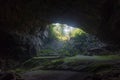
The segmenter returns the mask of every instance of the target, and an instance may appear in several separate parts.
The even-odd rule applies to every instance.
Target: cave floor
[[[23,75],[25,80],[83,80],[89,75],[91,74],[80,72],[68,71],[54,71],[46,70],[48,71],[44,70],[45,71],[41,70],[38,70],[40,71],[36,71],[28,72]]]
[[[45,67],[44,69],[39,67],[39,69],[28,71],[23,74],[23,78],[26,80],[120,80],[120,57],[115,55],[111,55],[109,56],[83,56],[69,57],[61,60],[61,59],[54,60],[48,64],[43,67]]]

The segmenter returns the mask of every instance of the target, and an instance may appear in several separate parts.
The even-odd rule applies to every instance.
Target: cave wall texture
[[[83,28],[86,32],[96,35],[103,41],[104,41],[109,44],[120,44],[120,26],[120,0],[0,0],[0,43],[1,53],[12,53],[11,50],[11,49],[15,49],[17,46],[20,47],[22,46],[29,51],[25,52],[30,54],[32,52],[31,50],[35,51],[32,53],[36,53],[36,49],[38,50],[42,43],[42,46],[46,45],[44,43],[46,37],[47,40],[47,35],[46,26],[51,23],[57,22],[61,23],[65,23],[69,25],[76,26]],[[27,47],[24,46],[28,45],[27,46]]]

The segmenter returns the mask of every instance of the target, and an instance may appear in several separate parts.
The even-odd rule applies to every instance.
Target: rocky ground
[[[47,70],[43,71],[42,70],[38,71],[28,72],[23,75],[25,80],[84,80],[88,75],[88,73],[84,73],[69,71],[48,71],[50,70],[46,71]]]
[[[19,67],[19,70],[23,73],[18,73],[17,71],[17,74],[13,72],[4,73],[0,73],[0,80],[120,80],[120,59],[119,55],[95,56],[84,56],[80,55],[78,56],[70,57],[55,59],[50,59],[48,60],[46,62],[44,58],[44,61],[43,58],[39,57],[32,59],[25,63],[24,64],[23,66],[24,68],[23,72],[21,67],[21,70]],[[43,64],[40,63],[42,62]],[[48,57],[46,58],[48,59]],[[42,59],[43,61],[41,61]]]
[[[97,57],[84,56],[80,57],[80,56],[78,57],[82,59],[76,60],[74,60],[78,58],[77,57],[73,58],[74,57],[70,58],[64,59],[64,61],[60,59],[56,60],[54,60],[45,65],[44,64],[44,68],[40,66],[33,69],[33,70],[26,72],[22,75],[25,80],[120,80],[120,59],[119,61],[118,57],[112,56],[107,57],[105,56],[107,58],[101,57],[95,56]]]
[[[23,78],[26,80],[120,80],[120,70],[115,71],[115,70],[102,73],[97,73],[97,74],[85,72],[81,72],[67,71],[54,71],[46,70],[48,71],[44,70],[46,71],[38,70],[40,71],[25,72],[27,73],[23,74]]]

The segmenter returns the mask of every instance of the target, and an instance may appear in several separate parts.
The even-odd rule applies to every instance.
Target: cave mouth
[[[56,23],[52,23],[50,26],[52,33],[52,35],[54,35],[56,39],[57,37],[57,39],[62,41],[66,41],[70,40],[70,39],[75,37],[78,36],[85,34],[88,34],[86,32],[79,28],[73,27],[66,24]]]
[[[86,33],[85,31],[79,28],[70,26],[66,24],[55,23],[51,23],[53,24],[50,24],[48,30],[49,32],[47,44],[44,47],[44,48],[39,51],[37,56],[59,56],[66,57],[78,55],[88,55],[89,53],[89,51],[90,49],[99,48],[103,46],[103,43],[97,38],[96,37],[96,36]],[[89,54],[93,55],[92,53]]]

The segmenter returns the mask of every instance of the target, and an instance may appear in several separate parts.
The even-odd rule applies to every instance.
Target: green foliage
[[[70,39],[72,37],[76,37],[76,35],[82,35],[80,34],[85,33],[82,29],[76,28],[71,27],[65,24],[51,24],[50,26],[50,30],[52,37],[57,38],[57,39],[65,41]]]
[[[83,29],[76,28],[74,29],[73,29],[71,33],[71,37],[75,37],[80,36],[84,34],[85,34],[87,33],[82,30]]]
[[[53,54],[54,52],[54,50],[50,49],[44,49],[40,50],[37,56],[48,56]]]
[[[50,66],[51,65],[57,66],[64,63],[64,60],[62,59],[56,59],[58,60],[54,60],[50,62]]]
[[[78,70],[76,71],[82,70],[80,71],[95,72],[102,71],[110,69],[114,66],[113,63],[109,63],[109,61],[113,60],[117,60],[115,59],[110,58],[112,59],[108,58],[113,55],[108,55],[110,56],[79,56],[69,57],[61,59],[52,60],[51,62],[45,64],[42,68],[47,69],[54,69],[61,70],[61,69],[65,70],[63,69],[70,70],[68,69],[73,70]],[[106,60],[102,58],[106,57],[107,59]],[[116,57],[118,57],[117,54]],[[119,58],[120,60],[120,57]]]
[[[110,61],[113,60],[117,60],[119,59],[120,61],[120,56],[116,55],[110,55],[108,56],[77,56],[71,57],[59,58],[55,57],[57,58],[51,57],[52,58],[42,57],[35,57],[31,59],[28,60],[22,64],[20,64],[20,68],[16,68],[15,71],[19,73],[28,71],[29,69],[29,71],[32,70],[50,69],[53,70],[51,69],[56,70],[70,70],[83,71],[92,72],[96,72],[110,70],[115,67],[113,67],[114,65],[115,64]],[[107,57],[106,58],[106,59],[103,58]]]
[[[50,40],[56,39],[56,34],[55,34],[53,29],[54,25],[50,25],[49,28],[49,34],[50,32],[49,37]]]
[[[58,49],[59,56],[63,57],[68,56],[70,55],[68,50],[67,50],[63,48],[59,50]]]
[[[54,24],[49,25],[49,41],[48,39],[49,43],[48,41],[47,46],[45,46],[45,48],[40,50],[40,53],[39,51],[38,56],[45,56],[49,55],[47,56],[54,54],[54,55],[58,55],[63,57],[68,56],[72,56],[80,54],[87,54],[87,51],[92,48],[98,47],[99,44],[101,44],[101,42],[93,36],[91,35],[90,35],[82,30],[83,29],[75,28],[71,27],[65,24],[61,24],[58,23]]]

